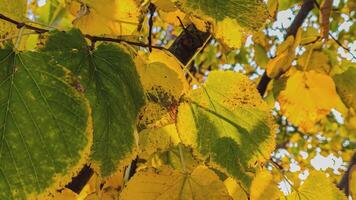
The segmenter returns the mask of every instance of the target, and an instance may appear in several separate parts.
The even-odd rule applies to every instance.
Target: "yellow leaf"
[[[176,9],[176,10],[168,12],[164,12],[164,11],[159,12],[161,19],[167,23],[171,24],[175,26],[179,26],[181,25],[179,20],[178,17],[182,20],[186,17],[186,14],[180,10],[178,9]]]
[[[277,199],[282,196],[282,192],[279,190],[278,185],[279,180],[275,180],[271,173],[266,170],[262,170],[257,173],[257,174],[252,183],[251,188],[251,192],[250,199],[253,200],[273,200]]]
[[[180,142],[176,128],[175,124],[171,124],[164,127],[156,129],[146,129],[140,132],[139,137],[139,156],[142,158],[147,159],[154,153],[161,150],[162,151],[167,150],[167,149],[176,145]]]
[[[142,56],[138,56],[136,59],[137,70],[140,76],[142,84],[148,99],[148,103],[140,114],[140,119],[139,126],[141,129],[146,128],[150,128],[161,127],[175,121],[175,113],[180,97],[190,89],[185,77],[184,73],[178,60],[173,56],[165,52],[154,49],[148,58],[148,64]]]
[[[293,36],[290,36],[277,48],[276,57],[270,60],[267,65],[267,76],[273,79],[278,77],[284,73],[290,68],[291,64],[295,57],[294,38]]]
[[[278,0],[268,0],[267,4],[267,8],[270,15],[271,16],[273,17],[271,18],[275,18],[278,11],[278,7],[279,3]]]
[[[282,197],[281,200],[335,200],[347,200],[346,196],[337,188],[335,184],[330,181],[325,175],[324,173],[316,171],[312,171],[306,181],[299,187],[297,191],[292,192],[289,196],[285,197]]]
[[[306,51],[304,52],[302,56],[299,57],[298,62],[298,63],[303,70],[313,70],[319,73],[329,74],[331,69],[330,63],[328,55],[324,52],[320,50],[315,49],[316,45],[311,45],[309,46],[308,46]]]
[[[238,184],[234,179],[229,177],[224,182],[225,185],[227,189],[229,194],[232,198],[234,200],[248,200],[247,191],[244,190],[243,187]]]
[[[336,92],[334,81],[329,76],[311,71],[305,72],[297,71],[291,75],[287,81],[286,88],[279,94],[278,100],[281,105],[281,112],[287,117],[289,121],[298,126],[303,132],[313,131],[314,124],[327,115],[331,109],[337,107],[340,102],[340,100]]]
[[[168,12],[176,11],[177,9],[175,5],[172,1],[168,0],[151,0],[151,4],[152,3],[159,9],[163,11]]]
[[[350,172],[349,179],[350,192],[352,199],[356,199],[356,165],[355,165],[351,168]]]
[[[220,40],[225,44],[232,48],[240,48],[241,46],[242,41],[242,37],[244,30],[238,23],[237,21],[228,17],[223,20],[217,22],[216,27],[215,33],[215,37]]]
[[[230,198],[223,183],[215,173],[205,166],[199,166],[191,172],[185,173],[173,170],[167,167],[163,167],[162,169],[156,169],[150,168],[137,172],[133,178],[129,182],[127,186],[120,195],[120,200],[194,200],[226,200]]]
[[[16,20],[20,20],[21,21],[25,19],[24,14],[25,16],[27,1],[25,0],[0,0],[0,13]],[[18,35],[18,30],[15,25],[9,23],[4,20],[0,20],[0,41],[1,39],[12,38]],[[2,43],[1,41],[0,44]]]
[[[79,28],[82,32],[86,34],[97,35],[130,35],[135,32],[139,23],[139,17],[141,13],[137,4],[134,0],[82,0],[83,5],[79,6],[79,2],[73,1],[71,2],[72,13],[76,13],[77,18],[73,22],[75,27]]]

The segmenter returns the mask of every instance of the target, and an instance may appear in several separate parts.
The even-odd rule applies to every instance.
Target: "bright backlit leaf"
[[[262,28],[265,22],[269,15],[265,4],[259,0],[226,0],[220,1],[204,0],[200,1],[192,0],[178,0],[178,4],[181,4],[182,9],[187,11],[195,15],[202,16],[211,21],[221,21],[226,18],[230,18],[237,21],[239,25],[246,28],[250,30],[258,30]]]
[[[335,85],[331,77],[312,71],[305,72],[297,71],[291,75],[287,81],[285,89],[280,94],[278,98],[281,108],[281,113],[287,117],[289,121],[296,125],[304,132],[315,131],[313,128],[316,123],[327,115],[332,108],[338,108],[340,101],[336,91]]]
[[[161,51],[153,50],[148,57],[148,62],[144,62],[142,58],[138,56],[136,60],[138,72],[148,100],[148,102],[140,115],[140,119],[139,126],[141,129],[146,128],[151,128],[160,127],[175,122],[175,115],[181,96],[189,90],[189,86],[185,78],[184,72],[181,67],[178,60],[173,56]]]
[[[86,34],[97,35],[130,35],[134,33],[137,29],[139,22],[140,11],[138,6],[135,0],[80,0],[84,4],[80,4],[77,2],[72,0],[71,7],[72,12],[77,18],[73,22],[75,27],[79,28],[82,32]]]
[[[265,170],[260,170],[257,174],[252,183],[251,190],[250,188],[251,193],[250,198],[252,200],[275,200],[282,196],[284,194],[279,190],[278,185],[278,180],[275,180],[273,176],[269,171]]]
[[[330,181],[322,172],[314,171],[313,170],[305,182],[299,187],[297,191],[293,191],[292,194],[291,194],[286,197],[282,197],[281,200],[315,200],[319,199],[328,200],[347,200],[346,196],[337,188],[335,184]]]
[[[207,159],[211,166],[215,167],[231,176],[242,183],[244,187],[249,188],[256,164],[263,162],[268,159],[271,152],[274,148],[274,132],[272,120],[268,107],[263,101],[255,88],[255,85],[244,75],[232,72],[211,72],[205,85],[198,89],[193,91],[187,98],[187,103],[181,104],[178,111],[178,130],[183,143],[191,146],[198,151],[199,155]]]
[[[213,171],[204,166],[199,166],[191,172],[187,173],[183,173],[179,171],[173,170],[167,167],[160,169],[149,168],[138,172],[135,175],[129,182],[127,186],[120,195],[120,200],[136,200],[140,199],[151,200],[204,200],[228,200],[230,198],[223,183]]]

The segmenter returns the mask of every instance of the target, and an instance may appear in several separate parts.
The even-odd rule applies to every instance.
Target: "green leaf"
[[[349,68],[349,69],[341,74],[335,75],[333,78],[335,82],[338,94],[339,94],[343,101],[347,106],[352,107],[355,111],[356,109],[356,88],[354,84],[355,84],[356,80],[356,68],[352,67]]]
[[[268,59],[267,53],[263,46],[258,44],[254,46],[255,54],[255,58],[256,64],[262,68],[266,68],[267,64],[268,64],[269,58]]]
[[[212,0],[202,0],[198,1],[194,0],[178,0],[178,4],[181,4],[182,8],[190,13],[193,13],[194,15],[203,16],[213,21],[222,21],[226,18],[230,18],[235,20],[243,27],[253,30],[258,30],[262,28],[265,22],[269,15],[266,5],[262,1],[258,0],[224,0],[220,1]]]
[[[248,189],[251,183],[255,165],[263,162],[268,159],[275,146],[272,118],[268,108],[259,95],[253,83],[246,77],[240,74],[231,72],[211,72],[205,85],[191,93],[186,103],[180,106],[178,112],[178,121],[177,126],[179,131],[180,137],[185,144],[197,149],[199,155],[206,159],[210,159],[210,165],[226,173],[242,183]]]
[[[144,95],[135,66],[131,56],[126,52],[124,48],[116,45],[103,43],[91,52],[79,30],[73,30],[67,33],[57,32],[52,34],[43,50],[54,55],[54,59],[60,64],[69,68],[73,73],[79,77],[86,95],[89,100],[93,110],[94,128],[94,143],[91,156],[93,166],[103,176],[110,176],[121,165],[126,164],[128,160],[132,159],[134,150],[136,145],[135,138],[135,126],[138,113],[144,102]]]
[[[73,87],[69,81],[73,79],[68,70],[48,64],[50,58],[46,55],[40,53],[30,52],[18,53],[11,50],[0,50],[0,100],[1,104],[0,121],[0,199],[24,199],[53,192],[68,183],[71,179],[82,167],[87,160],[92,142],[92,121],[89,104],[85,97]]]

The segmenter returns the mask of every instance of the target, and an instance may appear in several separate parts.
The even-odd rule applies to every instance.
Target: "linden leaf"
[[[330,63],[328,55],[324,52],[316,49],[316,45],[311,45],[306,48],[306,50],[303,54],[303,55],[298,58],[298,63],[303,70],[311,70],[315,71],[319,73],[329,74],[331,69]]]
[[[332,108],[336,108],[340,103],[333,80],[329,76],[311,71],[303,72],[297,71],[291,75],[287,81],[285,89],[280,94],[278,98],[281,108],[281,113],[287,117],[289,121],[298,126],[304,132],[313,131],[314,124],[320,120],[328,114]]]
[[[25,0],[0,0],[0,14],[7,15],[5,16],[10,17],[16,20],[23,20],[26,13],[26,9],[27,1]],[[0,20],[0,40],[3,39],[16,36],[18,32],[16,25],[11,24],[4,20]]]
[[[225,185],[227,189],[229,194],[232,198],[234,200],[248,200],[248,196],[246,190],[245,192],[244,188],[239,185],[234,179],[229,177],[224,182]]]
[[[272,117],[267,106],[259,95],[254,84],[248,78],[241,74],[230,72],[211,72],[205,85],[191,93],[187,99],[188,103],[181,104],[178,111],[178,120],[177,125],[180,136],[184,144],[192,146],[204,159],[209,158],[208,162],[213,166],[226,173],[242,183],[245,188],[249,188],[252,178],[255,165],[268,159],[275,146]]]
[[[177,3],[180,8],[188,13],[198,17],[213,24],[213,32],[215,37],[231,48],[237,48],[241,47],[242,36],[246,35],[246,32],[260,30],[263,26],[269,15],[266,5],[261,0],[233,0],[215,1],[205,0],[201,1],[191,0],[178,0]]]
[[[162,127],[165,125],[175,122],[175,112],[180,100],[181,96],[189,90],[189,86],[185,78],[185,74],[178,61],[175,57],[164,52],[163,51],[153,50],[148,58],[148,64],[139,56],[136,60],[138,73],[139,73],[144,90],[145,90],[148,101],[143,111],[140,115],[139,125],[140,129],[149,128]]]
[[[352,199],[356,199],[356,166],[354,165],[351,169],[349,175],[349,180],[350,192]]]
[[[338,94],[339,94],[343,101],[347,106],[352,108],[356,111],[356,89],[355,85],[356,79],[356,68],[354,67],[350,67],[349,69],[341,74],[335,75],[333,78],[335,82]]]
[[[165,151],[170,148],[179,144],[180,140],[178,136],[178,135],[175,124],[171,124],[164,127],[155,129],[146,129],[140,132],[139,135],[139,148],[140,146],[139,154],[140,158],[148,159],[151,155],[158,151]]]
[[[157,8],[166,12],[170,12],[178,10],[177,9],[177,8],[173,2],[169,0],[151,0],[151,4],[152,2]]]
[[[335,184],[330,181],[325,175],[324,173],[316,171],[312,171],[307,179],[298,189],[298,191],[295,191],[286,197],[282,197],[281,200],[287,199],[288,200],[315,200],[319,199],[328,200],[347,200],[346,196],[337,188]]]
[[[236,22],[237,21],[228,17],[223,20],[218,22],[217,23],[215,33],[215,37],[220,40],[225,44],[232,48],[239,48],[241,47],[242,39],[242,34],[244,31],[242,27]]]
[[[268,10],[270,16],[275,19],[277,15],[278,10],[279,2],[278,0],[268,0],[267,6]]]
[[[270,172],[266,170],[262,170],[257,173],[257,174],[252,183],[250,191],[251,191],[250,199],[253,200],[274,200],[279,198],[283,195],[281,191],[279,190],[278,185],[279,180],[274,180],[274,178]]]
[[[125,165],[133,157],[133,153],[136,146],[135,135],[134,136],[137,116],[144,103],[144,95],[135,64],[132,58],[123,47],[116,45],[103,43],[91,52],[79,30],[72,30],[66,33],[62,32],[55,32],[51,34],[46,45],[43,50],[53,55],[54,62],[67,67],[76,75],[80,78],[80,82],[84,85],[78,89],[84,91],[89,100],[93,110],[94,122],[94,143],[91,156],[92,163],[95,169],[103,176],[108,176],[115,172],[120,165]]]
[[[267,67],[266,71],[268,76],[269,77],[273,79],[278,77],[282,75],[284,73],[290,68],[291,64],[295,57],[295,40],[293,36],[290,36],[277,48],[276,57],[272,59],[267,63]]]
[[[257,65],[262,68],[266,68],[267,65],[269,61],[269,59],[267,55],[267,51],[265,49],[262,45],[257,44],[254,46],[255,54],[255,60]]]
[[[156,169],[150,168],[137,172],[129,182],[127,186],[120,195],[120,200],[178,200],[182,199],[187,200],[228,200],[230,198],[222,181],[220,181],[218,176],[211,170],[204,166],[199,166],[192,171],[193,172],[184,173],[165,167],[161,169]]]
[[[139,22],[139,18],[141,14],[138,6],[135,0],[81,0],[82,5],[75,1],[71,2],[72,11],[77,17],[73,22],[74,26],[80,29],[83,33],[93,35],[128,35],[132,35],[137,29]]]
[[[41,53],[29,52],[18,53],[3,48],[0,52],[0,76],[1,82],[0,89],[1,105],[0,156],[0,199],[30,199],[34,197],[41,197],[53,192],[67,184],[79,171],[87,160],[92,142],[92,124],[91,111],[88,102],[83,95],[74,88],[68,80],[73,78],[68,70],[50,64],[50,57]]]
[[[205,18],[209,21],[216,22],[223,21],[226,17],[235,20],[242,27],[246,28],[250,30],[258,30],[262,28],[269,14],[265,4],[259,0],[227,0],[219,1],[203,0],[199,1],[193,0],[179,0],[177,1],[181,8],[189,13]]]

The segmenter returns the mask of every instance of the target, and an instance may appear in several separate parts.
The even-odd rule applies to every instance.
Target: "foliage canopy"
[[[246,200],[311,199],[344,200],[355,197],[356,163],[356,96],[355,92],[356,70],[356,22],[356,3],[350,0],[265,0],[65,0],[0,0],[0,200],[55,199],[83,200],[100,199],[143,200],[156,199]]]

